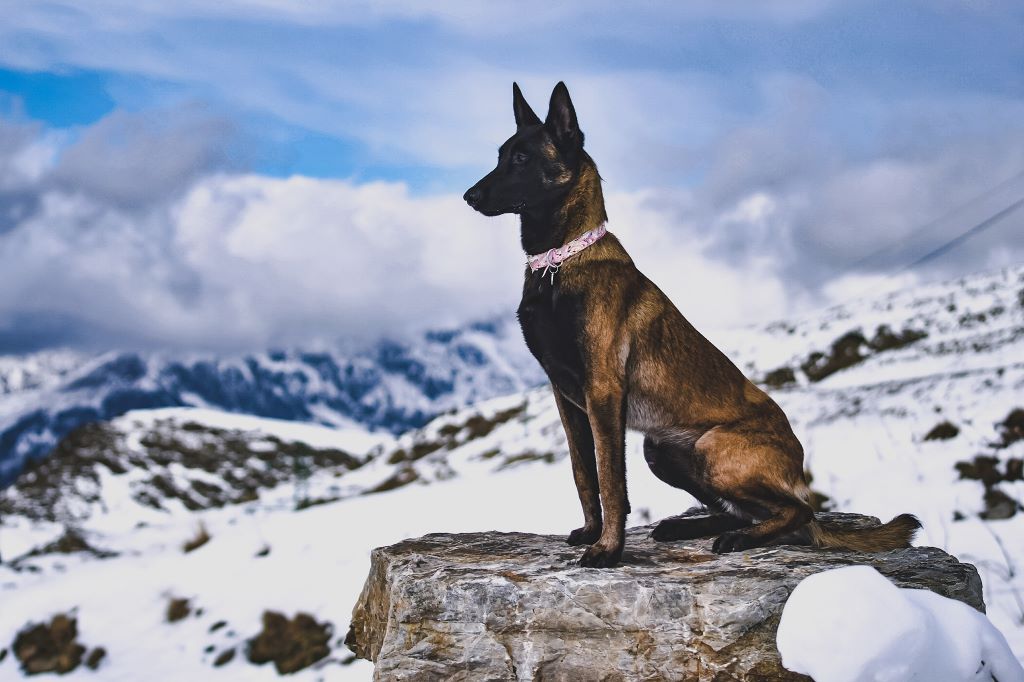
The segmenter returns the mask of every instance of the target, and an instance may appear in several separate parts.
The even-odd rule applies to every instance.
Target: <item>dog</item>
[[[569,545],[588,545],[578,562],[585,567],[611,567],[621,561],[629,503],[626,490],[625,435],[627,427],[644,432],[643,456],[656,477],[693,495],[710,514],[673,516],[660,522],[651,534],[657,542],[717,536],[711,549],[721,554],[773,544],[799,544],[873,552],[908,547],[921,523],[909,513],[872,528],[846,528],[815,519],[803,466],[803,449],[782,409],[683,317],[666,295],[638,270],[618,239],[604,228],[607,218],[597,166],[584,148],[584,139],[567,87],[560,81],[552,92],[546,119],[541,121],[513,83],[513,110],[517,131],[501,145],[497,166],[464,194],[465,202],[485,216],[513,213],[520,217],[522,249],[529,255],[518,316],[525,342],[548,376],[567,439],[573,474],[585,521],[566,538]]]

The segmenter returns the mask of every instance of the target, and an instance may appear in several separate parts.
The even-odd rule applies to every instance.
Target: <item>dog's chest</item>
[[[527,346],[540,363],[554,386],[560,390],[568,399],[580,406],[585,404],[583,391],[584,359],[581,349],[583,308],[577,295],[560,291],[546,281],[531,287],[528,281],[517,315]]]

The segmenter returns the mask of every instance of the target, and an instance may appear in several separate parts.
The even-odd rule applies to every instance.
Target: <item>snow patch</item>
[[[1004,637],[985,616],[965,604],[926,590],[899,588],[870,566],[851,566],[822,572],[805,578],[795,589],[784,607],[776,642],[786,669],[813,677],[818,682],[895,682],[905,680],[940,682],[989,681],[1024,682],[1024,669],[1015,659]]]

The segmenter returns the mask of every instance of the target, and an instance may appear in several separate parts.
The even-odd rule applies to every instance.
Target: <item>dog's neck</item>
[[[523,250],[528,254],[538,254],[560,246],[599,226],[607,221],[599,173],[593,161],[584,151],[577,177],[565,196],[555,203],[538,207],[521,213],[521,242]]]

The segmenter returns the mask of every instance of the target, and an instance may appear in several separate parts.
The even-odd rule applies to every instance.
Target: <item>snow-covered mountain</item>
[[[76,618],[80,643],[107,650],[98,664],[106,679],[271,679],[275,671],[249,661],[263,611],[310,614],[317,623],[334,625],[326,657],[296,675],[298,679],[368,679],[369,664],[351,661],[341,640],[367,569],[370,548],[428,532],[500,530],[565,533],[581,520],[561,426],[549,390],[543,386],[476,403],[397,436],[352,425],[339,429],[185,408],[138,411],[70,433],[52,454],[0,495],[0,649],[27,625],[64,613]],[[888,517],[914,512],[925,524],[917,542],[938,546],[979,567],[990,617],[1024,661],[1024,366],[1024,266],[851,302],[795,321],[709,335],[750,374],[767,386],[786,411],[807,451],[807,465],[822,507]],[[693,499],[655,479],[643,461],[640,436],[630,432],[626,443],[633,525],[683,511]],[[10,654],[0,665],[0,678],[14,676],[18,664]],[[170,620],[173,601],[187,600],[187,615]],[[95,674],[80,667],[71,677]]]
[[[27,459],[43,457],[60,439],[81,424],[112,419],[130,410],[177,406],[205,407],[243,414],[342,426],[355,423],[396,434],[420,425],[443,411],[539,384],[543,377],[538,366],[528,355],[514,319],[508,316],[452,330],[430,332],[412,341],[385,340],[351,352],[287,350],[233,357],[155,353],[113,353],[91,356],[64,351],[39,353],[23,357],[0,357],[0,487],[12,481]]]

